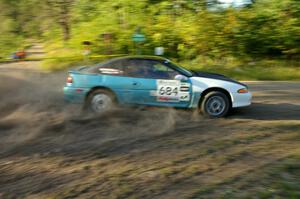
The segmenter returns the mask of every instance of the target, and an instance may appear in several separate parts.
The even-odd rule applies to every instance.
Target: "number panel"
[[[157,101],[162,102],[172,102],[189,101],[190,99],[190,95],[189,91],[190,85],[189,83],[181,83],[180,81],[176,80],[157,80],[157,90],[156,94],[157,98]],[[183,91],[181,91],[184,86],[185,90]],[[188,90],[185,89],[188,88]]]

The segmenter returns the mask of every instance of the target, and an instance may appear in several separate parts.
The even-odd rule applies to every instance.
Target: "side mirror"
[[[179,74],[174,77],[175,80],[184,81],[188,81],[188,77],[187,77],[183,75]]]

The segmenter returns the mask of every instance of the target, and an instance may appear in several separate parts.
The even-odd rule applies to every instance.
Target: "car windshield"
[[[174,69],[178,71],[188,77],[194,76],[192,75],[194,74],[190,71],[182,67],[177,65],[177,64],[174,63],[169,60],[167,60],[163,62],[165,63],[165,64]]]

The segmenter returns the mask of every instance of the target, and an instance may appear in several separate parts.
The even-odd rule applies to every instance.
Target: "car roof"
[[[164,61],[169,61],[169,60],[163,57],[158,56],[142,55],[133,55],[131,56],[125,56],[112,59],[110,61],[116,60],[135,59],[149,60]]]

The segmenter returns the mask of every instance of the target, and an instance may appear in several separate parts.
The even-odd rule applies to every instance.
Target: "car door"
[[[131,90],[133,95],[132,100],[137,104],[150,105],[161,106],[182,107],[186,107],[190,104],[192,88],[189,80],[183,82],[178,80],[175,80],[175,76],[180,74],[180,73],[169,67],[162,62],[157,60],[145,59],[131,59],[128,64],[125,68],[127,75],[132,78],[132,85]]]
[[[127,63],[127,59],[119,59],[111,61],[105,63],[101,65],[97,68],[97,72],[99,75],[99,85],[97,86],[103,86],[112,90],[116,95],[120,104],[122,104],[135,103],[134,98],[133,89],[132,91],[133,86],[133,82],[132,78],[126,75],[125,72],[125,67]]]

